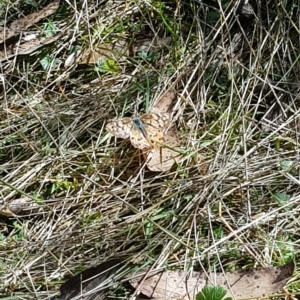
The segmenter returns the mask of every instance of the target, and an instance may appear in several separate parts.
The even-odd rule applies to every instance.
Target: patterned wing
[[[140,119],[145,124],[153,127],[159,130],[164,131],[169,124],[170,124],[171,118],[171,114],[169,113],[149,113],[142,115]]]
[[[131,118],[124,118],[120,119],[114,120],[109,120],[109,121],[106,126],[106,130],[113,135],[119,138],[121,138],[125,139],[130,137],[133,125],[132,122]]]
[[[152,146],[157,143],[161,145],[164,141],[164,132],[167,130],[170,123],[171,115],[168,113],[161,113],[159,114],[145,114],[141,116],[141,121],[143,122],[145,130],[145,136],[151,146]]]
[[[143,115],[139,118],[138,117],[128,118],[124,118],[116,120],[110,120],[106,126],[106,130],[116,137],[125,139],[129,137],[133,147],[140,149],[153,148],[155,144],[162,144],[164,141],[164,132],[169,126],[171,117],[169,113],[153,114],[148,113]]]

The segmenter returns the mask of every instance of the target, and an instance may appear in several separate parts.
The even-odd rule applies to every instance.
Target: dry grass
[[[0,275],[0,292],[4,296],[15,295],[43,298],[53,295],[63,281],[80,270],[112,258],[119,258],[144,266],[172,266],[183,269],[216,267],[231,270],[260,265],[280,265],[299,255],[299,206],[300,202],[299,177],[299,29],[298,17],[300,8],[297,1],[261,1],[253,4],[257,16],[251,21],[236,19],[236,4],[218,1],[167,1],[95,1],[62,1],[57,13],[40,23],[41,29],[48,21],[65,34],[54,44],[46,46],[32,54],[17,57],[1,62],[0,177],[1,208]],[[185,156],[181,163],[166,173],[154,173],[147,170],[137,149],[132,148],[129,142],[109,137],[104,128],[107,119],[149,109],[155,100],[185,72],[176,84],[177,100],[175,107],[175,117]],[[76,46],[94,49],[98,44],[142,40],[146,37],[172,37],[171,45],[160,50],[158,57],[139,58],[130,56],[125,49],[116,62],[117,70],[96,71],[93,65],[81,65],[75,62],[66,67],[65,62]],[[0,12],[8,23],[36,9],[22,1],[7,1],[0,4]],[[29,201],[26,208],[13,217],[4,216],[21,199]],[[50,59],[48,70],[42,69],[41,60],[49,55]],[[299,279],[295,276],[292,288],[299,288]]]

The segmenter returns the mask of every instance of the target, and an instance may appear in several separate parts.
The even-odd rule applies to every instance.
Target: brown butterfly
[[[113,120],[109,120],[106,126],[106,130],[113,135],[119,138],[129,138],[133,146],[134,147],[140,149],[153,148],[156,144],[160,145],[164,143],[164,133],[168,128],[170,123],[171,117],[171,113],[147,113],[139,117],[124,118]]]

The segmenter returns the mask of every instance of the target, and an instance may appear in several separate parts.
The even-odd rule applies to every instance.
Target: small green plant
[[[284,240],[287,238],[285,237],[281,237],[282,240],[280,240],[276,241],[275,249],[278,251],[280,259],[280,263],[283,264],[284,264],[292,260],[295,256],[295,248],[292,241],[290,239]]]
[[[149,52],[143,51],[139,51],[138,53],[137,51],[137,56],[142,58],[149,62],[157,60],[159,56],[155,53],[151,51]]]
[[[5,235],[2,233],[0,233],[0,242],[5,240]]]
[[[32,196],[33,198],[36,202],[36,203],[40,204],[44,203],[44,198],[36,191],[34,191]]]
[[[217,286],[205,286],[196,296],[196,300],[233,300],[231,299],[233,298],[229,297],[224,298],[227,292],[223,287]]]
[[[56,24],[50,21],[49,22],[45,24],[44,28],[44,32],[46,37],[50,37],[56,34],[57,30],[57,28]]]
[[[61,60],[57,59],[53,59],[48,53],[47,55],[43,57],[40,61],[41,65],[44,70],[49,70],[50,68],[54,68],[58,66],[61,62]]]
[[[219,228],[215,228],[213,231],[214,237],[218,239],[222,238],[224,236],[224,232],[222,228],[223,227],[217,227]]]
[[[101,73],[117,73],[121,71],[121,69],[116,63],[113,59],[110,58],[104,61],[102,59],[98,60],[95,66],[95,70]]]
[[[24,239],[26,236],[26,234],[23,227],[16,221],[14,222],[13,223],[13,224],[15,232],[13,236],[13,238],[16,242],[17,241]]]
[[[280,167],[282,171],[291,173],[293,175],[297,175],[297,171],[296,166],[297,166],[297,162],[292,160],[282,160],[280,163]]]
[[[293,167],[295,163],[293,161],[289,160],[284,160],[280,162],[280,166],[283,171],[288,171]]]
[[[279,205],[283,205],[287,203],[287,202],[291,197],[291,196],[285,193],[276,193],[274,196],[275,200],[277,201]]]
[[[61,179],[57,179],[56,181],[52,183],[50,190],[50,193],[51,195],[58,192],[65,191],[69,189],[75,189],[78,183],[76,179],[74,178],[73,177],[73,181]]]
[[[82,214],[83,218],[82,223],[83,227],[87,226],[92,224],[101,218],[101,214],[98,212],[91,213],[88,211],[83,211]]]
[[[279,206],[285,206],[284,209],[286,211],[290,211],[292,208],[292,206],[286,205],[290,199],[292,197],[288,194],[283,192],[278,192],[272,193],[271,191],[271,195],[273,199],[273,200],[277,202]]]
[[[32,0],[25,0],[25,3],[32,6],[36,8],[38,7],[38,3],[36,1]]]

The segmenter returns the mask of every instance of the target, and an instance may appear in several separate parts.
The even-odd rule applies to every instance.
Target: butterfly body
[[[108,132],[117,137],[125,139],[125,138],[129,138],[132,144],[136,148],[141,149],[150,148],[154,148],[156,144],[162,144],[164,141],[164,133],[170,123],[170,113],[162,113],[158,114],[151,113],[147,113],[140,117],[124,118],[115,120],[111,120],[107,123],[106,128]]]
[[[146,128],[147,125],[138,117],[132,117],[131,119],[133,123],[133,127],[137,130],[141,132],[146,139],[147,135]]]

